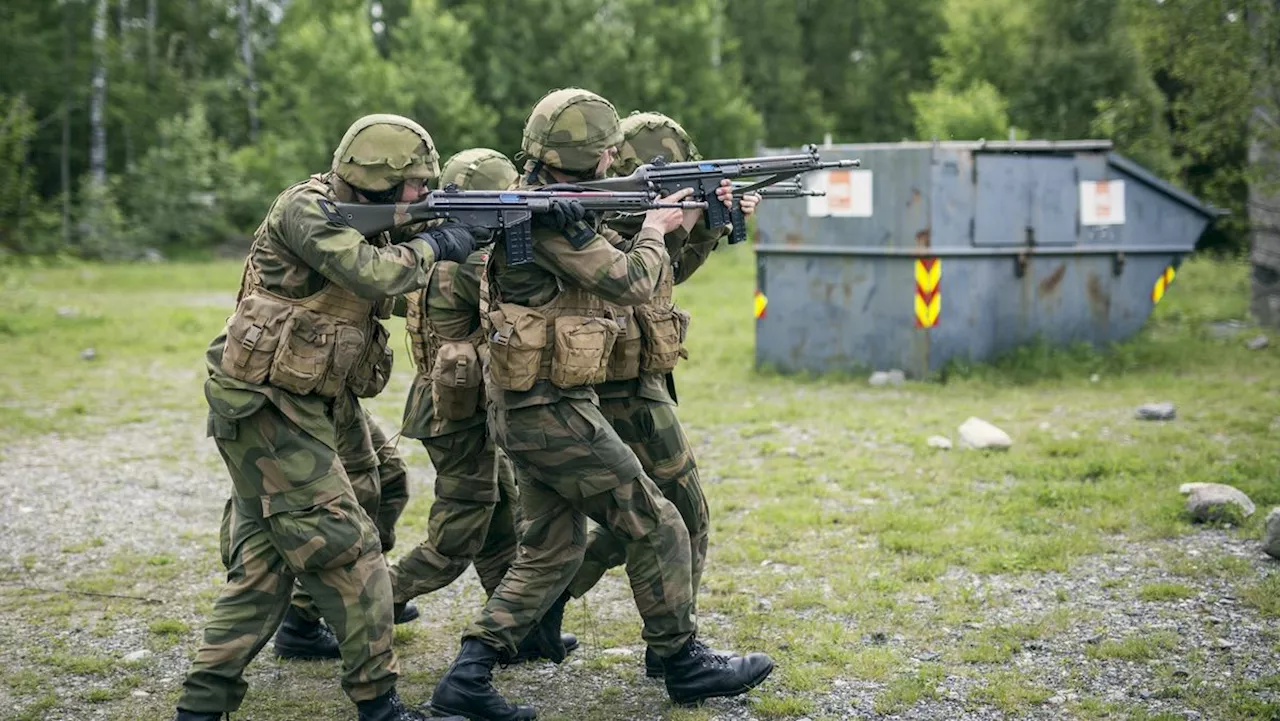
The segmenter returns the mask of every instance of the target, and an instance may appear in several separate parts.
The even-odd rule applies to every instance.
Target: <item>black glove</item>
[[[534,216],[541,225],[557,230],[563,231],[586,219],[588,214],[582,203],[575,199],[553,198],[550,203],[550,208],[548,212],[538,213]]]
[[[458,223],[448,223],[443,225],[429,229],[415,236],[424,240],[431,247],[435,261],[446,260],[460,263],[465,262],[468,256],[475,250],[477,243],[473,229],[468,226]]]

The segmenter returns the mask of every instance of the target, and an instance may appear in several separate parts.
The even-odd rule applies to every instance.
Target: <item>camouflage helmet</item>
[[[389,114],[375,114],[362,117],[350,126],[333,156],[332,172],[352,186],[363,190],[379,192],[390,190],[406,179],[430,180],[439,174],[439,157],[431,137],[421,125],[405,117]]]
[[[608,148],[618,146],[622,140],[617,113],[613,105],[597,94],[580,88],[570,88],[550,92],[536,104],[525,125],[521,147],[524,154],[553,168],[580,175],[593,174],[601,156]]]
[[[623,138],[618,157],[613,167],[620,176],[629,174],[642,164],[648,163],[656,157],[661,156],[668,162],[682,162],[702,159],[698,150],[682,126],[670,117],[654,112],[634,112],[619,123]]]
[[[511,187],[520,175],[510,160],[500,152],[486,148],[472,148],[458,153],[449,158],[442,167],[439,182],[440,188],[452,183],[462,190],[505,190]]]

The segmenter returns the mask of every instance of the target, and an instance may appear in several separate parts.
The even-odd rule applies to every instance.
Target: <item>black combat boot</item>
[[[665,675],[662,658],[650,648],[646,647],[644,660],[645,668],[645,673],[648,678],[663,678]]]
[[[177,708],[177,712],[174,721],[223,721],[224,717],[224,713],[220,712],[195,712]],[[225,715],[227,719],[230,715]]]
[[[662,658],[650,647],[646,647],[644,662],[645,664],[645,672],[647,677],[656,679],[663,678],[665,674]],[[730,652],[717,650],[713,650],[714,653],[726,656],[734,655]]]
[[[565,607],[570,599],[570,594],[566,591],[557,599],[538,623],[521,642],[517,650],[517,655],[511,662],[516,663],[538,659],[546,659],[558,664],[562,662],[570,651],[578,647],[578,639],[571,634],[562,634],[561,629]]]
[[[549,659],[544,653],[539,628],[534,628],[517,647],[517,653],[511,662],[511,666],[526,662]],[[577,649],[580,644],[576,635],[563,631],[559,636],[566,655]]]
[[[358,721],[427,721],[439,719],[443,721],[466,721],[462,716],[451,716],[444,719],[434,716],[428,716],[419,711],[407,708],[400,699],[395,689],[393,689],[372,700],[357,702],[358,716]]]
[[[398,625],[411,622],[417,620],[420,616],[419,610],[412,602],[396,603],[393,608],[394,624]]]
[[[304,619],[290,606],[274,638],[274,651],[277,656],[287,659],[341,659],[338,640],[332,630],[321,621],[309,621]]]
[[[537,718],[533,706],[508,704],[492,685],[492,669],[500,660],[500,653],[475,638],[464,639],[460,653],[436,687],[431,700],[431,708],[434,713],[445,715],[459,715],[475,721],[530,721]]]
[[[760,684],[770,673],[774,666],[773,662],[766,654],[754,653],[743,656],[718,653],[707,647],[695,638],[691,638],[682,649],[672,656],[663,660],[666,687],[671,698],[676,704],[692,704],[708,698],[740,695]]]

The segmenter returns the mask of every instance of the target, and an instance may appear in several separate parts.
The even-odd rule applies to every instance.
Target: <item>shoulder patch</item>
[[[322,212],[329,221],[344,226],[346,222],[338,211],[334,203],[326,199],[322,198],[317,200],[317,203]]]
[[[597,233],[594,226],[584,221],[578,221],[562,229],[563,235],[576,250],[581,250],[595,237]]]

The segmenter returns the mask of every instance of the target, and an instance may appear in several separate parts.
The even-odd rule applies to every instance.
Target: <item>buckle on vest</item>
[[[264,329],[264,326],[256,324],[249,328],[241,342],[242,347],[247,351],[252,351],[260,338]]]

